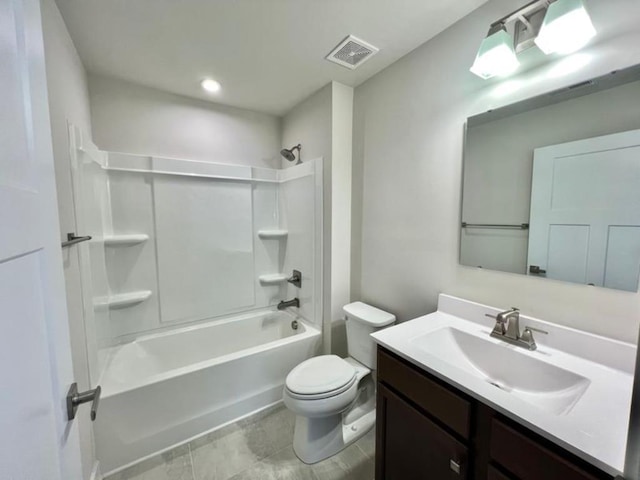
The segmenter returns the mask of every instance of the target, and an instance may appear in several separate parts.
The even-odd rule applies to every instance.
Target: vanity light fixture
[[[556,53],[565,54],[572,53],[584,46],[596,33],[595,29],[582,0],[534,0],[524,6],[491,24],[488,34],[482,42],[470,71],[484,79],[507,75],[516,70],[519,65],[517,54],[533,46],[537,46],[546,54]]]
[[[580,49],[592,38],[596,35],[596,30],[582,0],[555,0],[548,8],[538,35],[535,40],[536,45],[546,54],[558,53],[563,54],[571,53]]]
[[[209,93],[215,93],[219,91],[220,91],[221,87],[220,83],[210,78],[206,78],[201,81],[201,85],[204,90]]]
[[[508,34],[504,25],[498,25],[490,30],[488,35],[482,42],[473,65],[470,71],[484,79],[486,79],[496,76],[504,76],[510,74],[518,68],[519,64],[513,44],[513,38]]]

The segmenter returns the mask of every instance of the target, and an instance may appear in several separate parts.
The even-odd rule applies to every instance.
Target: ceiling
[[[483,4],[485,0],[161,0],[56,0],[82,60],[88,72],[111,76],[174,93],[281,116],[300,101],[332,80],[353,86],[358,85]],[[348,34],[352,34],[380,48],[380,52],[354,71],[325,61],[324,57]],[[198,84],[203,77],[213,77],[222,84],[222,90],[214,95],[204,93]]]

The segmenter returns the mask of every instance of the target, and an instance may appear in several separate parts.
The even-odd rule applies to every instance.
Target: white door
[[[73,379],[62,267],[44,61],[39,0],[1,0],[0,5],[0,451],[0,480],[81,480],[80,458],[77,428],[73,422],[67,422],[65,400],[67,391]]]
[[[637,292],[640,272],[640,130],[631,131],[536,149],[534,156],[528,262],[528,272],[537,267],[546,271],[545,277]]]

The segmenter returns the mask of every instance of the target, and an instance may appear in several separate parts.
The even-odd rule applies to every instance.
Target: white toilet
[[[343,359],[335,355],[323,355],[306,360],[294,368],[286,378],[284,393],[284,403],[296,416],[293,445],[296,455],[307,464],[316,463],[337,453],[366,433],[375,424],[375,380],[376,354],[375,343],[369,334],[394,323],[396,319],[394,315],[361,302],[354,302],[343,307],[346,317],[346,326],[349,358]]]

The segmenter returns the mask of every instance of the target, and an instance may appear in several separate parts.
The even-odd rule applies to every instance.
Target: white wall
[[[460,188],[464,121],[469,116],[640,62],[640,30],[618,31],[619,37],[606,38],[583,51],[589,62],[580,69],[562,75],[551,69],[559,63],[547,63],[513,78],[508,82],[494,81],[484,82],[469,73],[478,45],[492,22],[513,9],[511,0],[493,0],[357,88],[355,92],[354,128],[353,295],[397,314],[402,321],[436,310],[437,293],[443,292],[502,307],[519,306],[525,313],[635,343],[640,315],[640,295],[458,266]],[[609,15],[617,15],[621,25],[628,22],[626,16],[638,11],[637,1],[615,0],[604,6]]]
[[[343,306],[351,302],[351,207],[353,119],[353,88],[333,81],[332,110],[332,158],[331,196],[332,200],[331,219],[331,302],[332,336],[332,351],[341,356],[347,356],[346,333],[344,321]]]
[[[535,148],[636,129],[640,129],[640,116],[636,99],[640,98],[640,81],[632,83],[551,105],[468,128],[465,150],[464,185],[462,220],[471,223],[496,223],[517,224],[529,222],[533,159]],[[461,264],[524,274],[527,267],[528,241],[528,231],[473,229],[462,229]]]
[[[42,0],[43,30],[50,117],[57,189],[60,229],[63,236],[68,232],[77,232],[74,214],[70,167],[68,122],[75,124],[90,134],[91,128],[86,74],[63,20],[53,0]],[[83,312],[82,290],[78,248],[63,249],[63,257],[74,374],[80,390],[91,389],[87,359],[86,341]],[[80,437],[83,473],[85,480],[90,477],[95,458],[91,424],[88,414],[77,416]]]
[[[192,99],[102,76],[89,75],[89,87],[94,141],[101,150],[213,162],[247,165],[259,167],[278,168],[280,162],[278,153],[280,149],[280,119],[275,116]]]
[[[297,105],[284,116],[282,126],[282,147],[290,148],[298,143],[302,144],[302,160],[323,157],[323,206],[324,210],[323,243],[323,306],[325,351],[332,350],[338,354],[346,354],[346,341],[342,319],[342,306],[350,301],[351,207],[351,173],[353,89],[333,81]],[[292,163],[282,159],[282,166],[287,169]],[[332,337],[334,346],[330,347]]]

